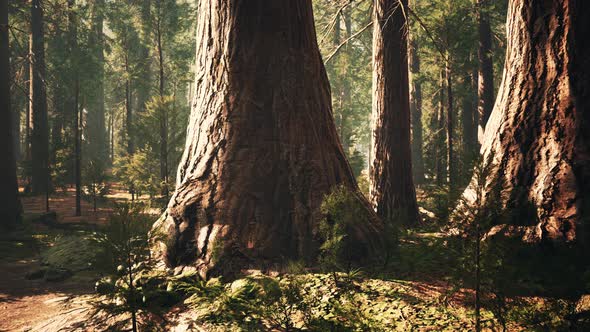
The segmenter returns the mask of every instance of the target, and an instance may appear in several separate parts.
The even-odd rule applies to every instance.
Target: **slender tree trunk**
[[[109,139],[110,147],[110,156],[109,160],[111,164],[112,163],[114,159],[114,153],[115,139],[114,134],[115,130],[114,129],[115,121],[115,117],[114,113],[111,113],[109,119],[109,129],[110,141]]]
[[[471,74],[463,79],[462,89],[467,92],[462,98],[462,112],[461,116],[462,120],[462,155],[463,165],[461,174],[462,174],[461,178],[464,179],[464,175],[468,175],[470,176],[473,163],[478,153],[477,128],[477,83],[473,80],[477,81],[477,73],[474,69],[475,75]],[[461,180],[462,185],[466,185],[465,181]]]
[[[341,128],[340,135],[343,149],[348,155],[351,145],[351,130],[349,122],[352,111],[351,95],[350,64],[350,52],[349,43],[346,43],[344,52],[345,60],[343,69],[342,82],[342,92],[341,97],[342,101],[341,120]],[[346,36],[347,40],[352,34],[352,19],[351,14],[352,8],[346,8],[342,14],[345,26]]]
[[[28,56],[27,60],[24,65],[25,67],[25,73],[26,77],[25,82],[27,83],[25,87],[25,95],[26,99],[25,106],[25,135],[23,147],[24,147],[24,159],[29,163],[31,163],[31,130],[32,126],[31,119],[31,104],[30,99],[31,95],[30,90],[31,59],[31,49],[29,43],[29,39],[26,46],[28,51],[27,57]],[[30,183],[30,177],[26,180]]]
[[[321,240],[316,237],[319,221],[323,218],[320,208],[323,197],[339,184],[348,187],[366,208],[368,222],[350,225],[349,239],[358,245],[359,258],[381,250],[383,227],[357,189],[353,175],[342,150],[332,116],[329,85],[316,40],[311,0],[201,0],[198,20],[196,93],[190,118],[185,149],[178,171],[176,191],[172,196],[167,210],[154,227],[169,235],[168,241],[158,244],[169,266],[195,265],[204,274],[230,274],[248,266],[260,268],[266,264],[280,264],[290,259],[312,260],[316,256]]]
[[[87,138],[88,146],[86,154],[89,158],[102,163],[109,154],[109,148],[108,137],[106,127],[105,105],[104,82],[105,75],[104,66],[105,62],[104,55],[104,36],[103,32],[104,24],[104,20],[105,0],[96,0],[92,6],[92,29],[90,33],[89,40],[90,45],[93,49],[96,63],[96,68],[93,72],[93,95],[88,108],[88,118],[86,134]]]
[[[75,0],[68,0],[68,28],[70,52],[71,79],[73,84],[71,109],[73,112],[73,122],[72,124],[74,140],[74,149],[73,153],[74,159],[74,171],[75,193],[75,216],[81,216],[81,127],[80,104],[79,100],[80,98],[79,60],[77,25],[77,18],[75,12]]]
[[[422,114],[422,85],[420,80],[415,77],[420,71],[420,59],[418,55],[418,45],[415,38],[411,38],[409,46],[410,46],[409,58],[410,76],[410,110],[412,117],[411,126],[412,124],[412,156],[413,174],[414,182],[417,184],[423,184],[425,180],[424,171],[423,148],[423,137]]]
[[[133,136],[133,116],[131,96],[130,80],[126,80],[125,85],[125,106],[126,114],[125,112],[126,119],[125,123],[127,138],[127,154],[132,155],[135,151]]]
[[[75,182],[75,216],[81,216],[81,186],[82,176],[81,171],[82,153],[81,149],[82,131],[81,129],[82,125],[82,119],[81,108],[79,104],[80,87],[80,83],[78,78],[76,78],[75,85],[75,92],[74,90],[75,98],[74,121],[75,125],[74,129],[75,139],[74,153],[75,165],[74,172]]]
[[[446,131],[447,145],[446,149],[447,153],[447,170],[449,187],[453,190],[457,184],[457,175],[456,162],[454,154],[454,108],[452,77],[452,73],[450,63],[450,59],[447,59],[446,63],[445,72],[447,95],[447,104]]]
[[[513,0],[509,3],[507,27],[508,35],[507,55],[502,83],[499,90],[498,100],[487,125],[482,148],[483,158],[491,161],[488,187],[483,202],[477,203],[498,205],[506,211],[505,222],[515,226],[504,229],[528,241],[550,240],[567,242],[577,240],[588,245],[590,174],[590,90],[590,44],[587,37],[590,33],[590,27],[585,13],[590,12],[590,2],[575,0],[542,1],[538,0]],[[464,194],[467,200],[473,204],[476,200],[475,179]]]
[[[334,74],[335,78],[331,82],[331,86],[333,87],[335,96],[334,105],[334,114],[336,127],[341,141],[342,143],[343,125],[343,116],[342,83],[342,75],[340,75],[339,69],[336,65],[334,68]],[[334,25],[334,34],[332,43],[335,50],[340,44],[341,40],[341,12],[337,12]]]
[[[133,116],[132,104],[131,97],[131,82],[129,78],[127,78],[125,84],[125,120],[126,142],[126,146],[127,154],[131,155],[135,152],[134,139]],[[124,68],[127,75],[131,75],[129,64],[129,47],[127,37],[127,32],[125,32],[124,41],[125,52],[124,61]]]
[[[441,70],[439,80],[440,84],[439,97],[439,104],[437,109],[435,133],[434,137],[436,148],[435,159],[435,163],[436,181],[439,186],[443,185],[446,181],[445,163],[444,150],[444,145],[443,132],[445,127],[444,120],[444,105],[445,85],[444,72],[445,71]]]
[[[140,38],[138,47],[140,55],[140,60],[137,64],[138,75],[138,79],[134,79],[132,83],[136,93],[136,108],[137,114],[141,114],[145,111],[147,102],[151,94],[150,90],[152,86],[152,74],[151,69],[152,59],[150,56],[150,48],[153,44],[152,35],[153,37],[152,24],[153,17],[151,12],[152,0],[141,0],[140,15]]]
[[[372,151],[373,159],[370,174],[370,189],[371,201],[379,216],[390,222],[396,218],[402,218],[401,222],[407,226],[416,224],[419,219],[415,190],[412,177],[412,169],[410,141],[410,118],[407,40],[407,0],[378,0],[375,4],[373,20],[374,31],[373,36],[373,137]]]
[[[31,152],[32,160],[32,189],[34,193],[39,194],[48,192],[49,166],[49,143],[48,120],[45,78],[45,57],[44,42],[43,11],[40,0],[32,0],[31,5],[31,39],[30,43],[32,58],[30,81],[31,86],[30,93],[32,116]]]
[[[13,147],[14,159],[17,163],[21,158],[21,146],[20,142],[21,128],[21,111],[23,104],[28,104],[28,100],[21,98],[17,98],[18,101],[14,102],[11,106],[12,124],[12,133]],[[24,74],[22,70],[19,70],[19,76],[13,79],[19,83],[16,84],[20,84],[24,82]],[[20,94],[11,91],[11,96],[20,96]]]
[[[492,38],[489,17],[489,0],[477,0],[478,24],[479,45],[478,56],[479,68],[478,91],[479,134],[479,137],[482,138],[489,118],[494,106],[494,93],[493,72],[492,49]]]
[[[5,0],[0,0],[0,136],[0,155],[3,156],[0,165],[0,227],[7,228],[14,226],[19,220],[21,211],[18,196],[18,189],[16,171],[16,165],[13,141],[12,119],[10,97],[10,66],[9,61],[10,57],[9,44],[8,11],[8,2]]]
[[[162,106],[160,117],[160,174],[161,180],[164,184],[162,193],[168,200],[168,119],[167,108],[163,105],[165,93],[164,57],[162,43],[162,29],[161,18],[162,14],[161,4],[161,0],[157,0],[158,17],[156,25],[156,32],[157,46],[159,70],[159,94]]]
[[[51,146],[50,163],[55,164],[57,157],[57,151],[64,147],[62,138],[62,134],[64,123],[66,119],[63,113],[63,110],[68,108],[69,105],[66,96],[65,88],[62,87],[60,82],[60,86],[55,89],[53,95],[54,103],[56,106],[52,113]],[[68,78],[66,74],[60,73],[60,80],[64,80],[61,82],[67,82]]]
[[[65,147],[64,143],[63,132],[64,127],[69,127],[66,123],[71,117],[71,113],[67,114],[66,110],[70,109],[71,105],[71,97],[73,89],[70,73],[71,65],[69,64],[70,56],[65,56],[58,59],[54,63],[55,68],[54,79],[55,83],[51,92],[52,100],[52,104],[50,116],[51,121],[50,144],[50,155],[49,160],[50,164],[56,164],[57,156],[59,150]],[[59,49],[63,48],[64,43],[69,43],[66,29],[59,28],[48,42],[47,49]],[[73,163],[72,167],[67,169],[69,175],[73,174]]]

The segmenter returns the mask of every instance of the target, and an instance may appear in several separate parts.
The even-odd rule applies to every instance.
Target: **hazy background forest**
[[[589,8],[575,0],[548,2],[532,0],[346,0],[280,1],[216,0],[2,0],[3,46],[9,63],[4,125],[10,141],[1,147],[10,156],[1,171],[8,174],[2,212],[4,231],[0,239],[0,312],[6,319],[0,323],[1,331],[300,331],[583,331],[590,328],[590,266],[588,262],[588,202],[581,197],[588,192],[587,117],[587,65],[588,45],[578,41],[587,29],[575,13]],[[10,192],[16,173],[18,197]],[[313,9],[313,24],[305,23]]]
[[[107,175],[140,193],[156,196],[164,186],[173,186],[178,161],[182,152],[194,81],[194,44],[196,5],[193,1],[101,2],[51,1],[43,5],[43,17],[46,73],[43,81],[47,96],[51,189],[62,188],[76,183],[75,117],[79,117],[81,182],[83,187],[91,186],[94,177],[106,180]],[[421,87],[420,108],[412,116],[420,116],[422,144],[413,143],[415,171],[418,184],[433,184],[437,174],[435,153],[445,149],[446,133],[440,124],[445,125],[446,89],[445,59],[449,59],[455,143],[453,149],[462,175],[457,186],[465,186],[478,149],[472,126],[477,124],[478,24],[473,1],[415,1],[411,7],[421,23],[409,16],[413,64],[412,83]],[[370,157],[372,81],[372,6],[370,1],[313,1],[318,40],[331,84],[334,120],[345,152],[356,176],[364,183]],[[30,156],[32,117],[29,113],[30,37],[31,10],[29,1],[10,2],[11,38],[12,105],[15,111],[14,126],[20,178],[32,178],[37,154]],[[500,83],[505,54],[505,22],[507,1],[495,1],[486,7],[491,29],[491,54],[495,91]],[[166,136],[163,140],[160,117],[166,117]],[[160,159],[167,159],[163,177]],[[161,142],[165,142],[166,147],[162,153]]]

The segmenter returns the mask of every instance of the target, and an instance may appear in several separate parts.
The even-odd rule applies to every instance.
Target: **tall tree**
[[[456,187],[457,183],[457,173],[456,162],[454,154],[454,108],[453,93],[452,76],[450,55],[448,53],[445,65],[446,92],[446,116],[446,131],[447,145],[446,149],[447,153],[447,170],[449,187],[452,189]]]
[[[136,95],[137,99],[136,108],[138,114],[143,113],[146,109],[146,103],[150,97],[151,93],[151,87],[152,73],[151,71],[152,57],[150,57],[150,48],[152,45],[153,30],[152,23],[152,0],[142,0],[140,4],[138,22],[139,20],[139,40],[134,40],[134,47],[138,48],[139,57],[136,64],[136,79],[133,85],[137,92]]]
[[[370,193],[372,203],[379,215],[386,220],[401,216],[406,225],[416,224],[419,219],[415,190],[412,175],[412,169],[410,141],[410,119],[407,34],[407,0],[377,0],[374,7],[373,32],[373,125],[372,161],[370,173]]]
[[[409,45],[410,89],[410,108],[411,116],[412,138],[412,156],[413,176],[416,184],[421,184],[425,182],[423,152],[423,137],[422,114],[422,84],[420,80],[417,76],[420,72],[420,59],[418,53],[418,43],[412,33],[411,36]]]
[[[523,236],[529,240],[551,239],[561,241],[588,240],[589,221],[590,163],[590,91],[590,44],[586,37],[590,32],[590,27],[584,14],[590,12],[590,2],[577,0],[542,1],[538,0],[511,0],[509,4],[507,25],[508,37],[508,48],[502,83],[499,90],[498,100],[487,125],[482,148],[484,160],[491,159],[490,184],[481,203],[494,202],[507,210],[505,223],[520,226],[515,228],[522,231]],[[473,202],[477,196],[472,185],[465,191],[465,197]]]
[[[70,106],[73,116],[73,120],[72,125],[74,141],[73,152],[75,192],[75,215],[80,217],[81,213],[81,149],[82,140],[81,126],[82,118],[81,120],[80,93],[80,80],[79,69],[80,55],[78,41],[78,25],[75,4],[75,0],[68,0],[68,41],[69,45],[71,77],[72,88],[70,92],[72,93]]]
[[[493,72],[492,49],[492,38],[489,15],[489,0],[477,0],[478,31],[479,41],[478,58],[479,68],[478,91],[478,102],[479,124],[480,138],[482,136],[491,113],[494,106],[494,93]]]
[[[130,45],[128,28],[124,26],[122,34],[123,43],[122,44],[124,61],[125,83],[124,99],[125,111],[125,123],[126,145],[126,151],[128,155],[132,155],[135,151],[134,126],[132,98],[131,76],[130,55]]]
[[[316,255],[320,242],[315,236],[321,217],[319,208],[324,196],[335,186],[342,185],[352,190],[365,206],[369,217],[373,215],[367,203],[358,192],[353,175],[343,153],[332,117],[329,85],[316,40],[311,0],[201,0],[198,20],[196,90],[187,133],[186,147],[178,170],[176,191],[172,196],[167,210],[154,227],[161,229],[169,235],[169,240],[161,248],[169,265],[195,265],[203,272],[230,274],[237,267],[296,259],[310,260]],[[369,222],[351,225],[349,236],[367,255],[379,249],[382,237],[382,224],[372,216]]]
[[[32,165],[32,189],[35,194],[47,193],[49,181],[49,142],[48,119],[46,91],[45,49],[44,43],[43,10],[40,0],[31,0],[31,33],[30,50],[32,63],[30,67],[31,71],[30,78],[30,95],[32,118],[31,151]]]
[[[474,68],[471,74],[464,77],[462,81],[462,90],[467,92],[462,96],[461,117],[461,122],[462,126],[461,130],[462,134],[462,157],[463,165],[462,169],[464,172],[471,169],[474,159],[478,156],[477,126],[477,80],[478,78],[477,69]],[[463,181],[468,181],[469,178],[462,180],[463,185],[467,184]]]
[[[20,205],[18,197],[18,190],[16,172],[16,165],[13,140],[12,135],[13,134],[10,95],[10,89],[9,38],[8,11],[8,0],[0,0],[0,132],[2,136],[0,139],[0,153],[3,157],[0,163],[0,201],[0,226],[12,226],[18,221],[20,214]]]
[[[435,130],[435,176],[437,185],[442,186],[447,180],[445,159],[446,157],[445,153],[444,140],[445,118],[445,73],[442,69],[439,76],[439,85],[438,106],[433,117],[433,127]]]
[[[163,39],[163,15],[162,0],[156,0],[156,6],[155,35],[158,60],[159,76],[159,94],[160,100],[163,104],[165,93],[165,75],[164,62]],[[168,118],[167,109],[162,107],[159,121],[160,123],[160,179],[164,184],[162,194],[168,199]]]
[[[101,161],[108,156],[108,138],[106,128],[105,101],[105,90],[104,86],[105,72],[105,62],[104,51],[105,45],[103,29],[104,25],[105,0],[97,0],[93,2],[91,14],[92,16],[92,24],[89,36],[89,45],[93,53],[92,57],[96,67],[93,70],[93,95],[92,102],[89,106],[88,115],[88,121],[87,138],[89,145],[87,154],[89,158]]]
[[[349,153],[350,148],[352,143],[351,138],[352,133],[350,129],[351,125],[351,115],[352,111],[351,94],[351,62],[350,60],[351,54],[348,41],[345,46],[345,64],[343,67],[342,91],[341,92],[343,109],[341,123],[341,133],[340,131],[341,142],[345,153]],[[350,6],[341,12],[345,28],[345,37],[347,41],[352,35],[352,9]]]

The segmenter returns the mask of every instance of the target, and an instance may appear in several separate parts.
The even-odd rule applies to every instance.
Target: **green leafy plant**
[[[103,199],[109,192],[110,188],[104,166],[101,162],[94,160],[88,160],[85,164],[82,170],[82,178],[84,182],[84,196],[92,201],[95,213],[97,209],[97,201]]]
[[[134,196],[139,196],[143,193],[147,193],[152,197],[156,196],[160,191],[161,183],[158,175],[159,169],[159,164],[157,159],[149,149],[140,149],[131,155],[127,155],[116,159],[113,171],[115,176],[131,190]]]
[[[93,238],[103,249],[105,253],[103,263],[106,269],[112,271],[112,275],[104,278],[96,283],[96,289],[98,293],[106,297],[106,301],[97,301],[95,305],[98,311],[104,311],[112,315],[127,313],[131,314],[131,325],[133,331],[137,331],[138,325],[144,323],[149,323],[147,317],[151,314],[157,314],[163,307],[167,307],[179,301],[178,294],[167,290],[167,277],[165,272],[154,268],[156,263],[150,255],[149,244],[160,236],[158,232],[151,229],[152,217],[144,212],[144,206],[137,204],[120,204],[115,206],[115,211],[104,231],[95,233]]]

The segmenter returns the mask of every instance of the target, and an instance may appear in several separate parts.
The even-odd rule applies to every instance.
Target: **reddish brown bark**
[[[588,85],[590,81],[590,44],[587,39],[590,27],[585,16],[589,9],[589,2],[581,0],[559,0],[551,1],[529,0],[512,0],[509,5],[507,28],[508,34],[508,50],[503,79],[496,104],[486,129],[482,150],[485,159],[492,158],[492,169],[484,203],[492,201],[497,202],[508,212],[506,223],[511,225],[508,229],[520,232],[525,239],[531,241],[548,239],[560,241],[572,241],[583,238],[587,235],[589,215],[590,171],[590,95]],[[466,198],[473,200],[476,196],[473,184],[465,193]]]
[[[372,154],[373,158],[370,173],[370,191],[372,203],[379,216],[389,221],[400,216],[405,225],[414,225],[419,219],[415,190],[412,177],[412,169],[410,141],[410,119],[407,34],[407,1],[387,0],[380,0],[375,3],[374,13],[373,50],[373,131]]]
[[[163,231],[169,238],[158,246],[169,266],[194,266],[205,274],[231,274],[237,269],[247,267],[259,268],[267,264],[284,262],[290,259],[313,260],[318,248],[317,227],[322,216],[319,210],[323,197],[337,185],[344,185],[358,193],[352,173],[343,153],[332,117],[329,85],[316,41],[311,0],[201,0],[198,22],[197,45],[197,71],[193,107],[189,121],[185,150],[178,169],[176,190],[170,200],[167,210],[154,227]],[[374,217],[371,224],[359,224],[350,236],[369,252],[378,251],[382,226]]]

